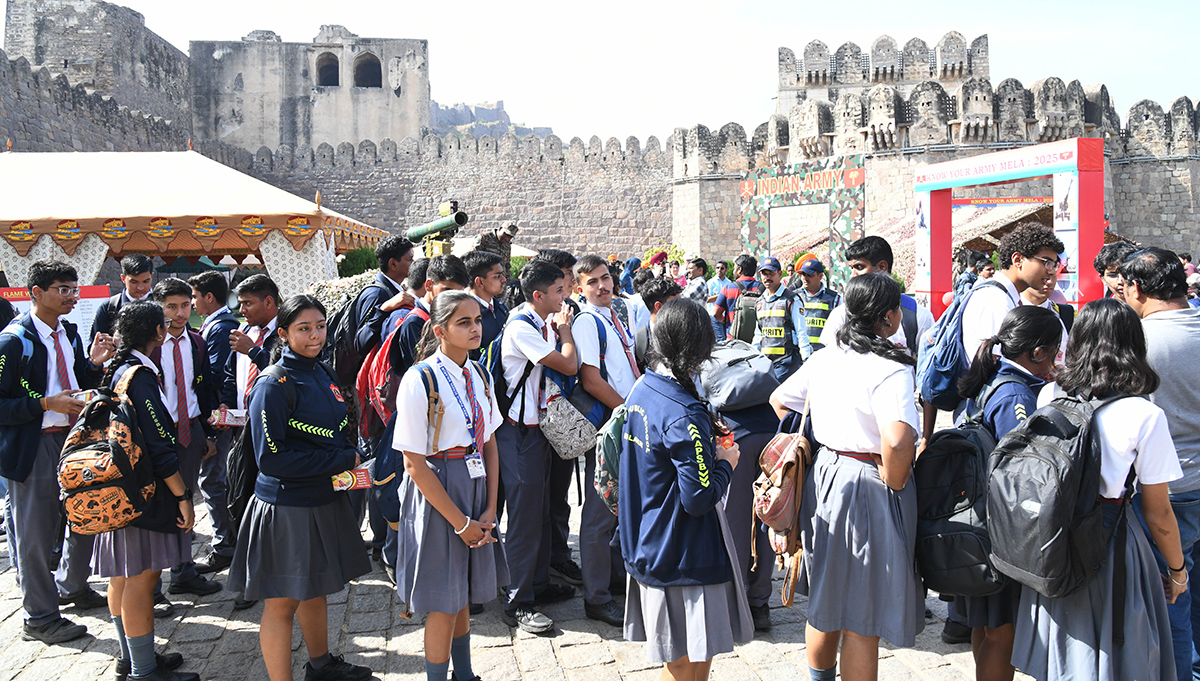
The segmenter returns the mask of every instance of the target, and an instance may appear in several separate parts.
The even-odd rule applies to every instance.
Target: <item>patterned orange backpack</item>
[[[69,525],[75,533],[93,535],[126,527],[143,514],[155,492],[153,469],[144,454],[143,441],[137,425],[135,408],[127,394],[129,383],[139,370],[152,370],[142,365],[136,365],[124,374],[114,390],[103,388],[85,407],[67,437],[58,465],[60,496]]]

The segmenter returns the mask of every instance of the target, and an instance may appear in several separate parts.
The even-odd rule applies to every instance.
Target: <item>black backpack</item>
[[[237,439],[230,449],[227,461],[227,509],[234,527],[239,526],[244,513],[254,492],[257,476],[259,471],[248,424],[240,430]],[[255,383],[267,376],[278,380],[284,388],[284,394],[289,414],[295,411],[298,399],[295,390],[294,382],[287,380],[288,372],[284,367],[278,364],[272,364],[258,374]],[[326,363],[319,363],[331,380],[336,380],[335,372]]]
[[[1034,412],[1025,423],[1003,437],[991,456],[987,507],[992,548],[991,559],[997,570],[1044,596],[1055,598],[1069,595],[1086,585],[1107,560],[1109,542],[1116,534],[1119,540],[1114,583],[1123,586],[1124,510],[1132,494],[1135,475],[1132,466],[1126,481],[1119,520],[1113,528],[1104,528],[1099,492],[1101,477],[1101,444],[1093,435],[1094,415],[1099,408],[1127,396],[1118,395],[1096,400],[1065,396]],[[1123,598],[1123,593],[1114,598],[1114,605]]]
[[[958,427],[937,432],[930,439],[914,466],[913,480],[916,487],[918,508],[915,553],[925,587],[944,595],[975,597],[997,594],[1008,582],[1008,578],[996,570],[989,558],[991,547],[987,519],[989,459],[997,445],[996,436],[983,421],[983,408],[999,387],[1007,383],[1021,382],[1019,378],[1010,375],[997,377],[976,400],[980,411]]]
[[[354,313],[361,296],[372,287],[384,289],[379,283],[371,283],[352,299],[336,311],[329,320],[327,326],[329,332],[322,360],[331,364],[336,374],[339,387],[351,387],[355,385],[359,369],[362,365],[365,358],[354,347],[354,339],[360,327]],[[381,324],[386,316],[379,308],[374,308],[362,325]]]

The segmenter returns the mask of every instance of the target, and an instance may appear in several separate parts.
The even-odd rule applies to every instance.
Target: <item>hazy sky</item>
[[[1153,98],[1166,108],[1178,95],[1200,98],[1195,31],[1200,14],[1196,0],[1007,1],[996,3],[965,3],[957,1],[717,2],[698,0],[677,4],[612,0],[604,3],[524,2],[458,2],[267,0],[126,0],[120,3],[145,14],[147,26],[186,52],[189,40],[235,40],[255,29],[272,29],[288,42],[311,42],[322,24],[341,24],[362,37],[427,38],[432,97],[442,104],[502,100],[516,123],[550,127],[566,141],[575,136],[665,138],[675,128],[701,123],[713,128],[735,120],[750,132],[774,111],[778,47],[787,45],[799,54],[810,40],[821,39],[834,51],[844,41],[853,41],[866,51],[877,36],[887,33],[901,45],[914,36],[933,46],[948,30],[958,30],[969,42],[982,33],[989,33],[992,83],[1014,76],[1026,85],[1047,76],[1106,84],[1122,119],[1135,101]]]

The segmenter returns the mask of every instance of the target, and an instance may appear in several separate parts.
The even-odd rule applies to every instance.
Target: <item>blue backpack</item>
[[[967,356],[963,342],[962,313],[974,292],[988,286],[996,287],[1008,293],[1001,283],[989,279],[984,280],[960,297],[956,297],[949,307],[926,336],[921,339],[916,376],[917,386],[924,401],[943,411],[954,411],[962,401],[958,388],[958,380],[969,367],[972,358]]]
[[[559,386],[562,396],[570,401],[593,426],[600,428],[606,421],[606,406],[583,390],[578,372],[572,376],[568,376],[547,367],[544,371],[544,379]],[[599,350],[599,368],[602,378],[607,382],[608,376],[605,360],[607,349],[607,331],[603,320],[597,314],[584,310],[575,316],[576,320],[587,314],[595,318],[598,332]]]
[[[392,414],[383,432],[371,471],[372,483],[371,492],[383,518],[393,529],[397,529],[400,515],[398,491],[399,484],[404,475],[403,452],[395,450],[391,445],[398,418],[398,412]],[[418,371],[428,397],[428,423],[433,426],[432,452],[439,451],[439,441],[442,419],[445,413],[445,408],[438,391],[436,377],[430,364],[423,361],[414,365],[410,370]],[[485,404],[491,401],[491,388],[490,373],[478,362],[470,361],[484,377]]]
[[[502,342],[505,330],[518,319],[522,320],[537,329],[537,324],[527,312],[510,316],[507,323],[502,327],[500,332],[486,347],[481,353],[480,362],[491,378],[491,382],[496,391],[498,403],[502,417],[506,419],[512,404],[523,389],[534,367],[533,362],[527,362],[521,378],[515,390],[509,391],[501,360],[502,352]]]

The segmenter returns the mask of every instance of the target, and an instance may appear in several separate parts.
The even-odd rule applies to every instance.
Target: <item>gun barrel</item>
[[[444,232],[449,232],[448,236],[452,236],[457,230],[468,222],[468,215],[464,212],[459,211],[437,220],[410,228],[406,231],[405,236],[411,241],[415,242],[428,237],[440,235]]]

